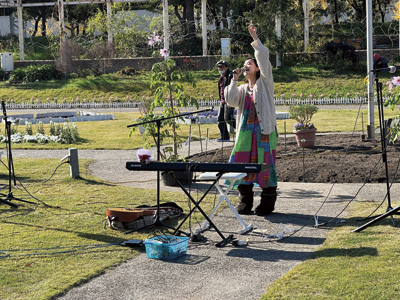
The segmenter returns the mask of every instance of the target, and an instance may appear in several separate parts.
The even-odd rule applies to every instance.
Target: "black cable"
[[[55,169],[52,175],[46,180],[41,182],[44,183],[45,183],[51,180],[51,179],[55,174],[58,168],[62,165],[68,163],[68,164],[71,162],[67,161],[63,161],[65,162],[60,163]]]
[[[60,208],[57,206],[52,206],[47,204],[41,200],[32,195],[23,184],[15,174],[14,175],[15,179],[20,183],[23,188],[28,194],[29,195],[34,199],[41,203],[45,206],[47,207]],[[0,160],[3,165],[8,169],[9,169],[7,165],[1,160]],[[37,208],[36,206],[35,210]]]
[[[4,253],[4,255],[0,257],[0,259],[3,259],[7,257],[13,257],[36,256],[44,256],[60,254],[78,252],[76,251],[84,250],[88,250],[98,248],[108,247],[121,244],[119,241],[118,243],[98,244],[77,245],[73,246],[57,247],[42,248],[20,249],[10,249],[0,250],[0,253]],[[7,252],[28,251],[53,250],[56,249],[69,249],[72,248],[71,250],[57,251],[46,253],[32,253],[13,255],[11,255]]]

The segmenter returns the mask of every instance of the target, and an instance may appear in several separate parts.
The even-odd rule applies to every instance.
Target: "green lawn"
[[[41,102],[52,101],[56,98],[59,103],[64,99],[69,102],[73,99],[92,101],[95,97],[96,101],[109,101],[110,97],[124,101],[128,98],[134,101],[140,101],[143,96],[154,96],[154,89],[150,89],[150,72],[139,72],[135,75],[123,76],[115,74],[107,74],[97,77],[89,76],[85,78],[72,78],[54,81],[28,83],[15,85],[0,81],[0,100],[12,100],[19,102],[39,99]],[[355,97],[357,92],[359,96],[368,91],[363,78],[368,74],[361,72],[349,71],[338,73],[330,69],[326,69],[324,65],[306,66],[284,67],[273,70],[275,86],[275,94],[279,97],[284,94],[286,98],[299,98],[302,93],[305,98],[311,95],[317,98],[321,95],[335,97]],[[183,83],[185,93],[197,99],[205,98],[209,99],[211,94],[218,99],[217,82],[219,75],[216,69],[211,71],[196,71],[192,73],[196,83],[196,87],[192,88],[189,84]],[[392,75],[388,73],[382,73],[380,79],[384,85],[384,94],[387,93],[386,83]]]
[[[61,162],[55,159],[22,159],[18,158],[13,160],[18,177],[33,196],[41,201],[38,205],[21,203],[15,200],[11,201],[21,206],[17,210],[5,204],[0,206],[0,299],[36,299],[49,299],[73,287],[138,254],[137,250],[114,244],[131,239],[143,239],[155,229],[143,230],[127,235],[120,231],[105,228],[103,223],[107,209],[116,207],[123,208],[133,208],[142,204],[154,205],[155,194],[142,189],[114,185],[91,176],[87,170],[88,160],[80,160],[80,179],[70,179],[68,164],[61,166],[50,181],[44,182]],[[182,193],[161,192],[161,198],[163,202],[173,201],[184,208],[187,202]],[[35,202],[18,183],[19,189],[14,192],[14,197]],[[1,182],[6,182],[8,173],[4,167],[0,177]],[[170,226],[176,226],[181,218],[169,220]],[[213,196],[209,195],[204,202],[213,203]],[[208,204],[203,209],[211,210],[211,204]],[[201,219],[201,215],[196,214],[196,218]]]
[[[144,146],[144,142],[142,137],[137,130],[129,137],[131,130],[126,126],[136,123],[136,119],[140,114],[137,112],[115,112],[115,120],[105,121],[81,122],[76,123],[81,139],[77,144],[73,144],[74,147],[80,149],[136,149]],[[364,129],[366,134],[366,127],[368,114],[367,110],[346,109],[344,105],[341,110],[321,109],[314,115],[312,121],[320,133],[335,132],[352,132],[354,127],[357,132],[362,132],[362,114],[364,119]],[[208,135],[209,138],[219,138],[219,132],[217,124],[209,124],[191,125],[180,125],[179,132],[182,137],[187,138],[191,129],[195,139],[201,135],[204,139]],[[13,149],[66,149],[71,147],[71,145],[51,143],[47,144],[22,143],[12,145]],[[277,121],[278,130],[281,135],[285,133],[292,133],[295,120],[288,119]],[[391,112],[387,109],[385,112],[385,118],[394,117],[397,112]],[[375,114],[375,125],[379,126],[378,112],[376,109]],[[17,130],[24,133],[24,126],[20,125]],[[49,125],[45,125],[45,132],[49,133]],[[36,134],[37,126],[33,125],[33,130]],[[0,128],[0,134],[4,134],[4,128]],[[171,140],[166,140],[166,143],[171,143]],[[285,111],[284,107],[281,111]]]
[[[127,239],[123,233],[104,228],[102,223],[107,207],[133,207],[142,204],[143,199],[149,199],[149,191],[110,184],[90,175],[86,168],[91,161],[81,161],[81,179],[70,179],[68,165],[61,166],[50,181],[44,182],[61,162],[54,159],[18,159],[13,160],[19,177],[31,194],[48,205],[23,205],[17,211],[6,205],[0,205],[0,287],[0,299],[50,299],[72,287],[80,284],[136,255],[138,251],[113,245]],[[400,289],[397,278],[400,270],[397,266],[399,231],[386,220],[357,234],[349,233],[355,224],[355,218],[366,215],[376,205],[364,203],[351,206],[353,213],[350,221],[329,232],[327,239],[312,257],[272,284],[263,299],[397,299]],[[113,97],[139,99],[144,95],[152,96],[147,73],[131,77],[119,77],[115,75],[17,85],[0,84],[0,99],[7,100],[38,99],[42,101],[66,98],[68,102],[73,98],[88,99]],[[352,73],[340,74],[317,67],[294,67],[274,70],[276,94],[304,95],[362,93],[364,88],[363,74]],[[81,149],[135,149],[144,146],[143,138],[136,132],[130,138],[127,126],[134,123],[140,113],[116,112],[114,121],[85,122],[77,123],[81,139],[77,145],[47,144],[13,144],[13,149],[66,149],[72,146]],[[349,109],[344,106],[339,110],[320,109],[312,121],[320,132],[340,132],[361,131],[361,116],[356,109]],[[186,91],[195,97],[216,94],[216,72],[196,72],[197,87]],[[202,137],[206,136],[207,128],[211,139],[218,136],[217,124],[207,124],[200,127]],[[293,120],[278,120],[278,132],[292,132]],[[181,193],[161,192],[164,201],[175,201]],[[22,187],[15,191],[14,196],[32,200]],[[134,233],[129,238],[145,239],[148,231]],[[183,125],[180,129],[181,136],[188,136],[190,125]],[[0,179],[5,182],[8,174],[3,167]],[[385,110],[385,118],[396,114]],[[363,110],[365,125],[367,122],[367,111]],[[192,127],[192,132],[199,130],[197,125]],[[374,124],[379,125],[376,116]],[[382,81],[390,76],[385,74]],[[179,221],[174,218],[172,225]],[[23,125],[18,129],[23,132]]]
[[[352,215],[349,220],[328,233],[327,238],[323,245],[317,249],[309,259],[283,276],[271,285],[262,299],[338,299],[398,299],[400,291],[400,284],[397,278],[400,274],[400,269],[397,263],[399,256],[398,245],[400,241],[400,229],[393,226],[389,217],[357,233],[350,232],[362,224],[358,221],[370,213],[377,204],[359,203],[351,206]],[[385,212],[384,207],[376,214]],[[398,203],[393,206],[398,207]]]

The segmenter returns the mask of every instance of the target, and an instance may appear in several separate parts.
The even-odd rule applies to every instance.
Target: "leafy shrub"
[[[125,67],[125,68],[118,71],[117,74],[118,75],[132,76],[133,75],[137,72],[136,71],[134,68],[130,67]]]
[[[338,67],[342,68],[350,65],[352,66],[356,65],[357,61],[357,56],[355,52],[355,47],[351,45],[341,42],[337,43],[333,41],[324,44],[321,48],[322,51],[326,53],[326,64],[332,64]]]
[[[24,68],[18,68],[11,72],[10,82],[14,83],[29,82],[40,81],[53,80],[62,79],[63,74],[57,70],[55,64],[47,64],[39,66],[31,65]]]
[[[0,68],[0,80],[3,81],[6,79],[6,72],[4,70]]]
[[[94,73],[91,69],[83,68],[78,68],[77,72],[76,73],[79,79],[80,78],[86,78],[87,76],[94,75]]]
[[[25,125],[24,131],[25,135],[33,135],[32,123],[28,122],[26,122]]]
[[[51,121],[50,120],[50,125],[49,129],[50,131],[50,135],[51,135],[55,136],[56,134],[56,130],[55,123]]]
[[[12,124],[11,125],[10,130],[10,134],[12,135],[17,133],[18,131],[18,125],[14,123]]]
[[[37,133],[39,134],[43,134],[43,135],[45,134],[43,122],[40,121],[37,125]]]
[[[76,143],[79,137],[77,126],[74,124],[73,123],[70,127],[69,123],[65,122],[64,121],[64,125],[61,127],[60,128],[60,132],[59,136],[61,140],[62,143],[70,144],[72,143]]]
[[[202,41],[201,37],[193,37],[191,38],[184,38],[178,39],[174,45],[173,44],[173,49],[169,49],[174,53],[171,54],[176,55],[178,51],[182,51],[182,55],[189,56],[198,55],[202,55]]]
[[[318,109],[316,106],[307,104],[301,104],[303,105],[298,105],[290,106],[288,111],[289,113],[289,118],[296,120],[298,123],[294,125],[294,130],[299,130],[315,128],[313,124],[312,125],[311,120],[314,114],[317,113]]]

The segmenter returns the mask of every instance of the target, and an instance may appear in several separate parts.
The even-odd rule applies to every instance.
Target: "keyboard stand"
[[[206,197],[209,192],[216,184],[223,174],[224,173],[216,173],[215,179],[213,182],[201,198],[196,203],[196,201],[192,196],[175,176],[173,172],[171,174],[175,181],[180,187],[183,191],[188,197],[194,205],[194,206],[190,211],[188,215],[186,216],[175,230],[173,234],[175,235],[179,230],[180,228],[186,221],[191,215],[194,211],[196,209],[198,209],[205,218],[210,226],[212,226],[218,234],[222,239],[223,240],[215,245],[217,247],[222,247],[226,245],[231,241],[233,240],[233,235],[229,235],[228,237],[225,237],[222,233],[211,220],[203,210],[200,206],[200,204],[205,197]]]
[[[219,198],[219,203],[215,207],[209,216],[210,220],[212,218],[219,207],[224,201],[226,202],[242,226],[242,229],[237,233],[242,234],[252,229],[253,225],[252,224],[246,225],[245,223],[232,204],[228,199],[227,195],[232,189],[235,182],[236,181],[241,179],[247,175],[247,173],[226,173],[219,178],[225,180],[230,180],[230,185],[223,192],[222,186],[217,184],[215,186],[220,193]],[[218,177],[216,172],[207,172],[199,175],[199,180],[210,181],[214,180]],[[209,223],[206,221],[201,228],[202,231],[209,228]]]

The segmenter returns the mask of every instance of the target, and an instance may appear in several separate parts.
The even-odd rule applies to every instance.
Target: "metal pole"
[[[168,6],[168,0],[163,0],[163,21],[164,39],[164,49],[169,50],[169,25]],[[165,56],[165,59],[169,59],[169,54]]]
[[[304,52],[306,52],[309,41],[309,0],[304,0],[304,8],[303,6],[304,14]]]
[[[111,46],[113,45],[113,37],[112,22],[112,2],[110,1],[111,2],[107,2],[107,17],[108,35],[108,45]],[[111,57],[113,57],[113,52],[112,50]]]
[[[22,6],[18,6],[17,8],[18,22],[19,42],[20,56],[20,60],[23,61],[24,61],[24,26],[22,12]],[[23,0],[18,0],[18,4],[21,4],[21,1]]]
[[[206,2],[207,2],[206,0],[202,0],[201,3],[202,21],[202,40],[203,52],[203,56],[207,56],[207,27]]]
[[[366,6],[367,16],[366,21],[367,19],[367,69],[369,81],[368,88],[368,115],[369,123],[367,132],[368,134],[368,139],[375,139],[375,133],[374,110],[374,76],[373,72],[369,72],[373,69],[373,37],[372,14],[372,0],[368,0]]]

